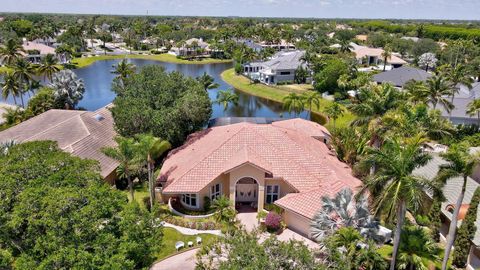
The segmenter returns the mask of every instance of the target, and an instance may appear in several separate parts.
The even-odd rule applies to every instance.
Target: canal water
[[[216,100],[217,91],[231,89],[239,96],[239,101],[237,106],[231,104],[225,112],[222,105],[213,103],[212,108],[213,109],[212,118],[223,117],[259,117],[278,118],[309,117],[308,113],[304,111],[296,115],[285,110],[280,103],[257,97],[250,95],[233,88],[228,84],[222,80],[220,74],[225,70],[232,67],[232,63],[204,64],[180,64],[141,59],[128,59],[129,62],[137,66],[137,70],[147,65],[162,65],[168,72],[177,71],[183,74],[194,78],[200,76],[205,72],[214,78],[216,83],[220,85],[217,89],[212,89],[208,91],[212,101]],[[88,67],[72,70],[85,82],[86,91],[78,106],[90,110],[95,110],[104,106],[113,101],[115,94],[111,89],[112,81],[116,75],[111,72],[121,59],[97,61]],[[0,97],[0,101],[13,104],[13,98],[3,101]],[[322,122],[317,115],[312,115],[313,120]],[[25,94],[24,99],[28,100],[30,94]],[[19,102],[19,97],[16,102]]]

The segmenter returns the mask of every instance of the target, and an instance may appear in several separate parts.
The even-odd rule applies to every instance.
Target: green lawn
[[[393,250],[393,246],[391,244],[387,244],[378,248],[378,253],[387,260],[390,261],[391,255]],[[430,265],[434,264],[435,265],[435,269],[441,269],[444,250],[440,247],[439,254],[436,255],[439,257],[439,261],[435,262],[434,262],[424,259],[424,264]],[[451,258],[450,258],[447,269],[451,269]]]
[[[221,76],[223,80],[239,90],[247,93],[256,96],[275,101],[282,103],[285,96],[292,92],[301,93],[314,89],[309,85],[304,84],[302,85],[293,85],[273,86],[269,86],[262,84],[254,84],[247,78],[243,76],[235,74],[234,69],[229,69],[222,72]],[[354,119],[354,115],[347,111],[343,117],[337,119],[336,123],[337,127],[346,126]],[[313,112],[322,114],[325,107],[332,103],[331,101],[323,99],[320,102],[320,109],[312,108]],[[333,123],[330,122],[325,125],[328,129],[333,127]]]
[[[158,253],[157,258],[160,260],[166,257],[177,253],[175,247],[175,243],[179,241],[184,241],[186,248],[188,241],[192,241],[196,247],[196,237],[199,236],[202,238],[203,245],[210,243],[219,237],[214,235],[209,234],[189,235],[184,235],[172,228],[163,228],[163,236],[162,243],[163,245],[160,252]]]
[[[134,198],[137,203],[141,206],[139,207],[145,208],[145,204],[143,202],[144,198],[149,197],[148,187],[148,183],[147,183],[141,182],[143,183],[138,183],[135,185],[134,186]],[[123,191],[127,196],[129,200],[130,201],[131,201],[130,190],[129,192],[128,188]]]
[[[88,57],[76,58],[72,59],[72,63],[76,64],[78,68],[86,67],[92,64],[97,61],[104,60],[121,59],[125,58],[138,59],[142,59],[173,63],[184,64],[203,64],[220,63],[224,63],[231,62],[231,60],[206,58],[201,60],[185,60],[176,58],[176,56],[170,54],[164,53],[166,54],[148,55],[135,54],[115,55],[103,55]]]

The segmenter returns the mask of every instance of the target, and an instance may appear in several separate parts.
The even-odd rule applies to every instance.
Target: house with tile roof
[[[43,58],[47,55],[49,54],[56,55],[55,48],[52,47],[41,43],[29,41],[25,41],[22,46],[25,52],[25,56],[30,62],[35,63],[40,63],[42,59]]]
[[[60,149],[73,155],[83,158],[97,160],[101,169],[100,174],[106,181],[113,184],[116,178],[116,169],[118,166],[118,162],[104,155],[101,150],[104,147],[113,147],[117,145],[114,140],[115,134],[113,118],[110,111],[106,106],[96,111],[62,110],[53,109],[36,116],[6,130],[0,132],[0,143],[13,140],[18,143],[32,141],[47,140],[56,141]]]
[[[217,126],[192,134],[184,145],[170,152],[161,169],[157,183],[161,188],[162,200],[167,203],[171,198],[176,198],[186,209],[197,210],[203,209],[205,200],[214,200],[220,196],[227,196],[237,208],[250,207],[260,212],[268,204],[274,204],[284,209],[284,220],[289,228],[305,236],[309,236],[311,219],[321,207],[321,196],[332,196],[344,188],[356,189],[362,182],[352,175],[349,167],[337,159],[328,147],[330,135],[326,128],[316,123],[299,118],[287,120],[275,121],[269,124],[259,124],[244,122],[229,125]]]
[[[277,84],[281,82],[293,82],[295,78],[295,72],[300,67],[307,68],[306,63],[302,59],[306,51],[296,50],[291,50],[289,51],[281,51],[274,54],[269,60],[262,62],[255,62],[243,64],[244,74],[254,80],[258,80],[262,83],[269,85],[273,84]]]

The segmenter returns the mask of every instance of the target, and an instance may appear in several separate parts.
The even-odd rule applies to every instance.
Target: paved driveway
[[[157,263],[153,265],[150,269],[151,270],[193,270],[195,269],[196,261],[195,255],[199,248],[195,248],[197,249],[190,250],[171,257]]]
[[[247,231],[248,232],[252,232],[255,228],[259,226],[257,218],[257,212],[245,212],[243,213],[239,213],[237,214],[237,218]]]

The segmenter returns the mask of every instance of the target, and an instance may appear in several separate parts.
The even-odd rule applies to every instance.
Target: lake
[[[73,70],[85,83],[86,90],[83,99],[80,101],[78,106],[90,110],[95,110],[104,106],[112,102],[115,97],[115,93],[111,89],[111,83],[115,76],[111,72],[121,59],[97,61],[88,67]],[[225,112],[222,105],[213,103],[212,107],[213,109],[212,118],[227,116],[230,117],[252,117],[291,118],[295,117],[294,113],[289,113],[283,109],[280,103],[257,97],[247,94],[236,89],[232,90],[239,96],[239,102],[238,106],[230,105]],[[205,72],[214,78],[216,83],[220,84],[220,88],[208,90],[212,102],[216,99],[217,92],[220,90],[232,89],[231,86],[222,80],[220,74],[225,70],[232,67],[232,63],[206,64],[180,64],[141,59],[128,59],[129,62],[137,66],[137,69],[147,65],[162,65],[168,72],[177,71],[183,74],[194,78],[200,76]],[[304,111],[296,116],[306,118],[308,114]],[[10,98],[6,102],[12,104],[14,99]],[[27,100],[29,95],[25,94],[25,100]],[[19,99],[16,100],[20,103]]]

